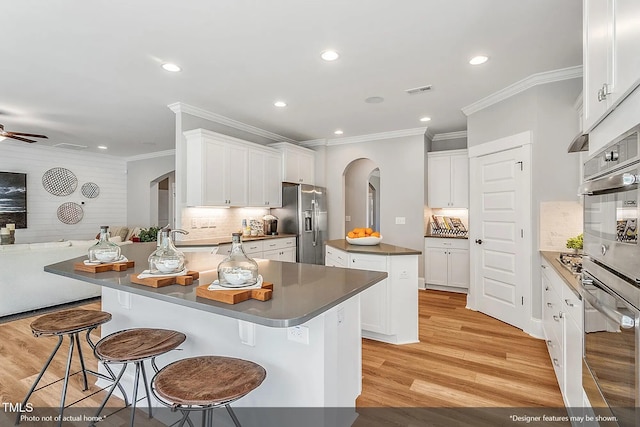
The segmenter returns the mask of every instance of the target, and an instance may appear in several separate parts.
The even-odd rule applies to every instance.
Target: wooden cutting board
[[[74,264],[74,270],[79,271],[95,273],[99,273],[109,271],[124,271],[135,266],[134,261],[126,261],[128,262],[110,263],[94,265],[86,265],[82,262]]]
[[[209,284],[200,285],[196,289],[196,296],[228,304],[234,304],[245,301],[249,299],[255,299],[261,301],[266,301],[272,299],[273,288],[273,284],[269,282],[263,282],[262,288],[258,289],[231,290],[207,290]]]
[[[139,273],[133,274],[129,276],[131,282],[137,284],[158,288],[175,284],[186,286],[193,284],[193,282],[199,278],[199,272],[193,271],[187,271],[187,274],[182,276],[162,277],[152,277],[140,279],[138,277]]]

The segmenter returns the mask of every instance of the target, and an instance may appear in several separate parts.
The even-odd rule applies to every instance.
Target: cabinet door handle
[[[477,244],[481,244],[483,243],[482,239],[476,239],[475,242]]]
[[[547,305],[547,307],[551,308],[553,305],[552,303],[548,302]]]
[[[560,366],[559,362],[557,358],[554,358],[553,361],[554,365],[558,367],[560,367]]]
[[[551,340],[547,340],[546,343],[548,346],[549,347],[554,347],[552,342]]]
[[[560,320],[560,317],[556,315],[553,315],[553,320],[557,322],[561,321]]]
[[[541,265],[541,268],[545,269],[548,267],[545,265]]]
[[[572,303],[571,303],[569,299],[565,299],[566,306],[567,304],[569,307],[573,307],[576,306]]]

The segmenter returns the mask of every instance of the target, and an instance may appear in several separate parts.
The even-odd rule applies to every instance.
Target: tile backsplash
[[[540,202],[540,208],[539,249],[546,251],[567,251],[566,242],[568,238],[577,236],[583,232],[583,210],[582,206],[579,202],[571,201],[552,201],[548,202]]]
[[[189,232],[187,236],[179,236],[184,240],[194,240],[232,236],[231,233],[242,230],[242,219],[247,219],[247,223],[251,219],[261,220],[263,216],[269,213],[270,209],[258,208],[184,208],[182,214],[182,221],[181,228]]]

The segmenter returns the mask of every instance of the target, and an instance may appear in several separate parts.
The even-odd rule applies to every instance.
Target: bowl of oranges
[[[358,245],[377,245],[382,241],[382,237],[379,232],[375,231],[370,228],[355,228],[347,233],[346,239],[349,244]]]

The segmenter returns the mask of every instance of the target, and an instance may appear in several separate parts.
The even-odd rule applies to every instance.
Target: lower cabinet
[[[345,268],[387,272],[388,276],[384,281],[379,282],[361,293],[360,298],[361,325],[363,337],[394,344],[401,344],[418,342],[418,255],[389,255],[383,254],[377,255],[343,251],[327,245],[325,251],[325,265]]]
[[[289,262],[296,262],[296,237],[284,237],[282,238],[272,238],[261,240],[251,240],[243,242],[243,248],[245,252],[249,257]],[[218,250],[217,254],[222,255],[229,255],[231,250],[231,244],[223,244],[218,246]]]
[[[425,283],[427,287],[432,286],[455,288],[461,290],[468,290],[470,281],[469,239],[443,238],[438,238],[426,237],[425,242]]]
[[[542,321],[547,346],[566,408],[570,409],[583,407],[582,370],[583,336],[582,318],[583,314],[582,301],[553,268],[547,260],[543,259],[541,265],[542,270],[541,274],[543,298]]]

